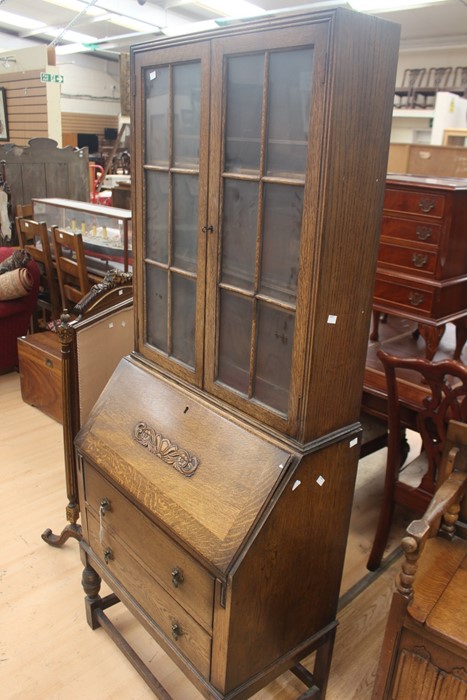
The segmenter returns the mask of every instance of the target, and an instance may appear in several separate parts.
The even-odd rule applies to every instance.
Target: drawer
[[[390,267],[402,268],[408,270],[412,273],[419,273],[424,275],[433,276],[436,270],[437,257],[437,252],[414,248],[393,245],[381,242],[379,248],[378,259],[382,266],[386,265]]]
[[[427,216],[435,218],[442,218],[444,214],[446,199],[445,195],[433,193],[428,190],[424,192],[420,191],[414,192],[387,187],[385,192],[384,205],[384,209],[388,210]]]
[[[128,547],[135,559],[139,560],[180,605],[187,609],[209,632],[212,628],[212,622],[214,591],[214,578],[187,553],[173,541],[93,468],[86,464],[85,473],[85,497],[90,510],[98,520],[100,507],[104,498],[106,505],[103,511],[102,522],[108,530],[122,540]]]
[[[374,304],[382,303],[386,307],[392,307],[396,310],[406,309],[412,313],[423,315],[429,317],[431,313],[433,304],[433,291],[427,289],[412,287],[408,284],[377,279],[375,284],[374,295]]]
[[[381,233],[381,237],[395,238],[410,242],[424,243],[436,246],[440,243],[442,228],[441,224],[433,222],[419,221],[402,218],[383,215]]]
[[[169,594],[133,556],[132,552],[105,525],[101,534],[99,520],[88,510],[87,516],[89,544],[103,566],[128,592],[137,603],[161,630],[174,647],[185,655],[205,678],[209,679],[211,652],[211,637]]]

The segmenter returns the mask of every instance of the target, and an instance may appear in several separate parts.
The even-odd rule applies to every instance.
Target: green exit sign
[[[56,74],[53,74],[42,72],[40,74],[40,81],[44,82],[48,82],[63,83],[64,81],[64,76]]]

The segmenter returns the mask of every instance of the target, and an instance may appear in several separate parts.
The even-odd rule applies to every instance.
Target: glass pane
[[[147,342],[151,345],[166,353],[167,353],[167,306],[168,302],[167,293],[167,271],[155,267],[151,265],[146,265],[146,295],[147,317]]]
[[[226,141],[225,148],[225,171],[238,171],[248,169],[258,171],[260,162],[260,146],[263,84],[264,76],[264,55],[259,54],[249,56],[233,57],[228,60],[227,83]]]
[[[173,273],[171,277],[172,283],[172,355],[179,360],[194,368],[195,356],[195,327],[196,305],[196,283],[193,279],[189,279]]]
[[[302,49],[300,50],[272,53],[270,57],[269,81],[268,128],[267,164],[267,174],[304,174],[306,166],[307,135],[309,126],[313,49]]]
[[[161,262],[166,264],[168,260],[168,238],[169,218],[168,201],[169,179],[169,174],[158,172],[146,172],[146,241],[145,256],[155,261]]]
[[[264,196],[264,224],[262,262],[260,285],[260,292],[279,300],[294,302],[296,297],[299,263],[299,250],[303,204],[303,188],[296,186],[266,184]]]
[[[257,355],[254,396],[260,402],[287,415],[294,331],[294,315],[260,302],[258,312]]]
[[[252,290],[254,285],[257,220],[258,209],[257,205],[258,195],[258,184],[236,180],[226,180],[224,187],[223,224],[222,241],[222,281],[228,284],[234,285],[243,289]]]
[[[173,154],[175,166],[189,165],[194,166],[199,162],[200,103],[200,63],[190,63],[173,66],[173,92],[174,96],[173,119],[173,141],[174,149]]]
[[[168,165],[169,159],[169,73],[168,66],[161,68],[152,68],[147,70],[145,75],[146,115],[145,132],[146,164]]]
[[[253,301],[249,299],[221,290],[218,366],[218,381],[246,395],[248,394],[251,334]]]
[[[197,268],[198,213],[198,180],[197,176],[174,174],[173,179],[173,265],[184,270],[195,272]]]

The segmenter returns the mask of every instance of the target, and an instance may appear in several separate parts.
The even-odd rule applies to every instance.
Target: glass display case
[[[65,230],[82,234],[89,270],[104,274],[109,268],[118,268],[126,272],[132,268],[133,259],[132,246],[132,215],[130,210],[104,206],[90,203],[56,198],[38,199],[32,199],[34,219],[38,221],[46,221],[49,231],[53,225]]]

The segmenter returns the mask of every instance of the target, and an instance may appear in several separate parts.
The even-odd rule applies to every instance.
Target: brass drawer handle
[[[172,636],[174,640],[174,641],[178,641],[179,637],[183,635],[184,633],[182,629],[178,623],[177,622],[173,622],[171,626],[172,632]]]
[[[412,256],[412,261],[415,267],[418,268],[422,268],[427,264],[428,258],[428,254],[414,253]]]
[[[171,573],[172,581],[173,586],[177,588],[179,585],[183,583],[184,579],[183,573],[182,570],[177,567],[174,567]]]
[[[45,361],[45,365],[50,368],[54,367],[53,366],[53,362],[50,358],[46,358]]]
[[[419,202],[419,206],[420,210],[424,213],[428,213],[433,209],[434,209],[436,205],[436,201],[433,199],[426,197],[422,198],[421,198]]]
[[[101,500],[100,505],[99,512],[101,516],[105,516],[105,513],[111,511],[111,506],[110,501],[107,497],[103,497]]]
[[[106,564],[110,563],[108,562],[114,559],[113,552],[111,548],[108,547],[104,549],[104,560]]]
[[[410,292],[409,295],[409,300],[410,304],[414,306],[418,306],[423,303],[424,299],[424,294],[423,294],[419,292]]]
[[[417,226],[416,229],[416,235],[419,240],[425,241],[429,239],[432,235],[432,229],[431,227],[421,226]]]

